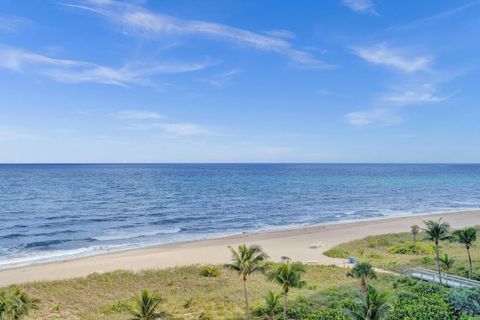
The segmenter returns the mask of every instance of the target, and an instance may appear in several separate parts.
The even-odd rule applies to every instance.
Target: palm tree
[[[163,314],[157,311],[158,306],[162,300],[157,292],[151,292],[146,289],[142,290],[140,295],[136,296],[135,306],[129,311],[132,317],[130,320],[153,320],[162,318]]]
[[[265,297],[265,302],[266,306],[265,310],[267,314],[271,320],[275,320],[276,314],[275,316],[275,312],[278,308],[280,304],[281,294],[273,292],[274,291],[269,290],[269,291]]]
[[[250,320],[250,313],[248,299],[247,284],[247,280],[248,276],[255,272],[265,272],[265,262],[268,258],[268,254],[264,253],[260,246],[254,245],[247,247],[244,243],[238,247],[238,251],[231,247],[229,247],[231,251],[232,255],[232,263],[226,266],[237,271],[242,278],[244,289],[244,293],[246,309],[246,315],[248,320]]]
[[[443,240],[448,239],[449,235],[448,236],[449,228],[449,224],[441,221],[441,217],[438,221],[430,220],[423,222],[427,226],[424,229],[426,234],[425,239],[435,242],[435,249],[437,265],[437,269],[439,277],[439,283],[442,284],[440,264],[439,253],[439,241]]]
[[[415,245],[416,243],[416,237],[420,231],[420,227],[416,224],[411,226],[411,232],[413,236],[413,241]]]
[[[456,240],[460,243],[464,244],[468,254],[469,264],[469,278],[471,279],[473,275],[472,260],[471,261],[470,249],[473,243],[476,239],[477,230],[473,227],[466,227],[466,228],[459,230],[455,231],[454,234]]]
[[[375,279],[378,277],[377,276],[371,264],[367,262],[363,262],[355,265],[355,266],[352,270],[347,273],[347,276],[355,278],[360,279],[360,290],[362,294],[366,294],[367,282],[367,278],[371,279]]]
[[[452,257],[451,258],[448,254],[444,254],[443,258],[442,256],[439,257],[441,265],[442,265],[445,272],[449,273],[450,270],[456,260]]]
[[[288,261],[278,265],[275,269],[271,270],[268,274],[268,278],[269,280],[277,283],[282,286],[284,293],[284,320],[288,319],[287,318],[287,311],[288,293],[290,288],[300,288],[304,286],[306,282],[301,279],[302,275],[306,270],[304,265],[300,263],[296,262],[292,263]]]
[[[381,293],[371,286],[368,286],[365,293],[363,293],[358,301],[358,307],[359,311],[353,310],[346,310],[346,314],[356,320],[378,320],[383,319],[388,312],[390,307],[387,303],[387,298],[385,293]]]
[[[30,298],[26,293],[17,288],[12,288],[14,289],[7,290],[0,293],[0,319],[18,320],[21,319],[29,314],[30,310],[39,308],[38,307],[39,300],[34,298]]]

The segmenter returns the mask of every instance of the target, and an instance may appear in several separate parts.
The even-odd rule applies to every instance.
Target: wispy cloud
[[[402,122],[402,118],[397,114],[388,108],[377,108],[370,110],[366,111],[362,111],[352,112],[345,115],[345,118],[348,123],[355,126],[367,126],[371,125],[382,126],[388,126]]]
[[[30,22],[31,21],[27,19],[22,17],[14,16],[0,16],[0,33],[14,33],[23,28],[27,26]]]
[[[296,36],[296,34],[290,31],[282,29],[278,29],[274,30],[264,31],[263,33],[270,36],[280,38],[290,39],[294,39]]]
[[[409,106],[420,106],[426,104],[433,104],[443,102],[450,98],[452,95],[447,96],[437,94],[435,86],[426,82],[425,84],[406,90],[397,90],[392,93],[386,94],[380,97],[376,103],[377,105],[381,103],[383,106],[380,108],[374,108],[370,110],[366,110],[351,112],[345,115],[345,118],[348,123],[355,126],[388,126],[400,123],[403,121],[401,114],[402,107]]]
[[[157,112],[138,110],[123,110],[110,115],[110,116],[127,123],[122,128],[130,130],[153,131],[160,131],[169,134],[183,136],[191,136],[207,134],[212,134],[211,130],[201,125],[187,122],[176,122],[168,121],[167,117]]]
[[[451,96],[444,96],[436,94],[436,88],[431,84],[427,83],[412,89],[403,91],[386,95],[383,98],[384,100],[400,105],[420,104],[425,103],[432,103],[441,102],[447,100]]]
[[[354,48],[354,52],[363,59],[373,64],[386,66],[405,72],[409,73],[428,70],[430,64],[432,59],[429,55],[414,56],[405,49],[395,48],[389,47],[385,42],[368,47],[360,47]]]
[[[35,140],[39,139],[39,137],[29,132],[22,129],[14,128],[13,128],[9,126],[1,126],[0,124],[0,141],[6,141],[27,140]]]
[[[223,87],[227,84],[237,75],[243,71],[238,68],[234,68],[234,69],[229,70],[212,76],[207,78],[201,78],[197,79],[201,82],[204,82],[218,88]]]
[[[451,9],[431,16],[419,19],[400,25],[396,25],[388,28],[387,30],[399,30],[412,28],[418,26],[436,22],[449,17],[455,15],[480,4],[480,0],[477,0]]]
[[[342,0],[343,4],[348,7],[352,10],[356,12],[363,13],[377,14],[376,9],[375,11],[375,6],[372,0]]]
[[[99,14],[122,26],[124,32],[149,37],[151,38],[156,36],[168,34],[182,36],[193,35],[201,36],[226,41],[260,50],[269,51],[284,55],[293,63],[306,68],[319,69],[331,68],[330,65],[316,58],[311,54],[307,52],[295,49],[287,39],[294,34],[285,30],[270,31],[269,35],[262,34],[222,24],[196,20],[188,20],[177,18],[172,16],[153,12],[137,5],[123,3],[111,1],[103,1],[87,0],[79,2],[63,4],[70,7],[85,10]]]
[[[166,133],[168,133],[178,135],[189,136],[193,135],[206,134],[210,133],[210,130],[196,124],[190,123],[164,123],[166,124],[162,124],[162,127]]]
[[[0,68],[4,68],[16,71],[24,71],[25,68],[30,67],[29,71],[33,71],[61,82],[70,83],[76,83],[87,82],[126,86],[133,84],[151,84],[150,78],[157,75],[189,72],[202,70],[216,63],[208,60],[201,62],[188,63],[171,61],[170,63],[164,63],[130,62],[118,68],[77,60],[58,59],[12,47],[0,46]]]
[[[123,110],[125,111],[120,111],[116,113],[112,114],[112,116],[118,119],[125,120],[152,120],[152,119],[156,120],[165,118],[163,115],[157,112],[146,111],[136,110]]]
[[[318,95],[322,96],[329,95],[330,95],[330,91],[326,89],[321,88],[316,90],[315,89],[315,94]]]

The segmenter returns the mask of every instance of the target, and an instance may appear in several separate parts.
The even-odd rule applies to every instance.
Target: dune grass
[[[377,267],[397,272],[401,272],[409,267],[421,267],[429,269],[436,269],[433,243],[430,241],[424,241],[424,234],[422,231],[417,237],[417,253],[410,250],[413,244],[411,233],[407,233],[387,234],[367,237],[359,240],[352,241],[338,245],[325,252],[328,257],[347,258],[352,255],[360,261],[366,261]],[[445,252],[456,260],[450,272],[451,273],[462,276],[468,276],[468,259],[467,252],[464,245],[446,240],[441,242],[440,247],[440,252],[442,256]],[[474,276],[478,277],[480,274],[480,257],[477,248],[480,243],[480,237],[475,243],[471,251],[472,253]]]
[[[152,270],[136,273],[123,271],[101,274],[93,274],[87,277],[67,280],[29,283],[19,286],[30,295],[40,299],[39,309],[33,311],[28,319],[63,319],[109,319],[129,319],[125,308],[133,302],[133,295],[139,293],[141,289],[158,290],[162,298],[161,309],[170,315],[172,319],[243,319],[244,315],[243,292],[240,278],[232,271],[219,266],[219,276],[207,277],[202,275],[203,266],[189,266],[163,270]],[[308,285],[301,289],[292,289],[291,294],[292,305],[297,300],[309,300],[315,310],[326,308],[346,297],[353,297],[359,289],[356,279],[347,278],[345,269],[327,266],[308,266],[305,276]],[[261,274],[251,275],[249,282],[249,293],[254,311],[263,305],[263,298],[269,290],[280,291],[279,286],[270,282]],[[390,288],[391,275],[381,275],[375,283],[379,288]]]

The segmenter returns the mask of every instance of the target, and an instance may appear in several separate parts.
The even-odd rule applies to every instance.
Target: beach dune
[[[421,226],[423,220],[441,218],[450,223],[453,228],[476,225],[480,225],[480,211],[467,211],[463,212],[429,215],[400,217],[378,220],[350,222],[337,224],[321,225],[303,228],[274,231],[248,233],[216,239],[194,241],[164,245],[62,261],[4,270],[0,270],[0,286],[33,281],[63,279],[84,276],[96,272],[107,272],[122,269],[134,271],[155,268],[164,268],[195,264],[217,264],[229,262],[230,257],[228,246],[235,246],[242,243],[260,245],[270,256],[273,261],[279,261],[283,255],[297,261],[309,263],[344,265],[345,261],[324,256],[323,252],[340,243],[373,235],[398,232],[409,232],[411,225],[416,224]]]

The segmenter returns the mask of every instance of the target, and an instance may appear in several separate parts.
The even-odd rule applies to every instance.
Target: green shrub
[[[215,266],[203,266],[200,271],[200,275],[204,276],[205,277],[218,277],[220,274],[220,270]]]
[[[302,320],[347,320],[351,319],[344,315],[343,311],[335,309],[325,309],[327,310],[322,310],[311,313],[311,314],[304,318],[299,318]]]
[[[393,301],[392,308],[386,319],[391,320],[454,320],[456,318],[445,298],[445,289],[437,284],[425,283],[408,278],[401,278],[394,283],[397,293]]]
[[[329,257],[344,258],[344,259],[349,257],[350,256],[350,252],[345,249],[338,246],[333,248],[332,248],[324,252],[324,255]]]
[[[470,315],[466,314],[462,314],[459,319],[460,320],[480,320],[480,317]]]
[[[425,256],[421,258],[421,263],[426,264],[430,264],[434,262],[434,259],[432,257],[428,256]]]
[[[388,249],[389,253],[396,254],[402,254],[419,255],[434,254],[435,252],[434,248],[431,245],[423,243],[418,243],[414,244],[413,242],[406,242],[404,243],[400,243],[396,245],[392,246]]]
[[[288,307],[287,312],[289,318],[298,319],[302,319],[309,315],[311,312],[311,307],[309,301],[303,297],[299,297],[297,300]]]
[[[446,296],[447,301],[452,307],[454,311],[457,316],[463,315],[480,316],[480,288],[473,288],[461,287],[463,288],[450,289]]]
[[[379,238],[377,239],[369,240],[367,245],[369,248],[386,247],[390,246],[391,244],[392,243],[388,240],[384,238]]]

